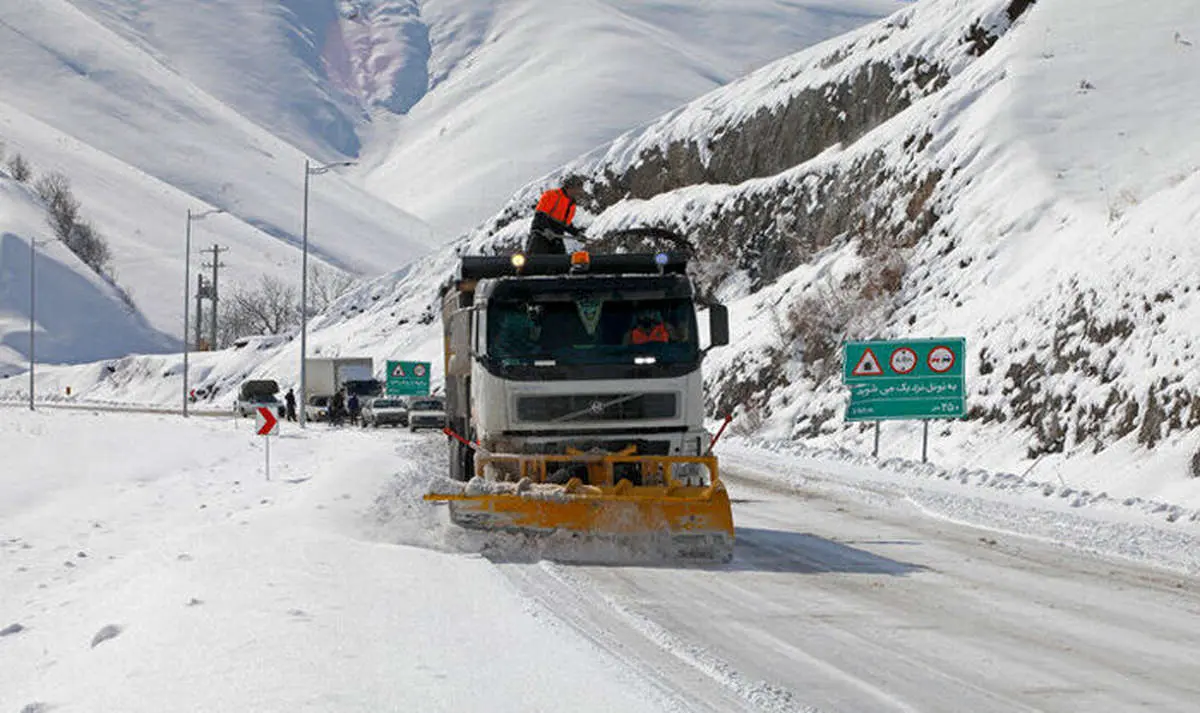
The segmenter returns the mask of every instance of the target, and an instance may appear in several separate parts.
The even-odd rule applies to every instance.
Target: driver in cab
[[[667,343],[671,337],[670,331],[662,316],[661,312],[645,310],[639,313],[637,320],[626,339],[626,344],[641,345],[652,343]]]

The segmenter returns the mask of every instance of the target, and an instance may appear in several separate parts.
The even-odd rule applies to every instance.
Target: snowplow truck
[[[700,305],[684,257],[669,253],[593,255],[581,252],[563,255],[466,256],[442,292],[447,428],[451,486],[426,498],[448,501],[451,521],[465,528],[535,534],[562,532],[615,540],[622,546],[645,537],[656,555],[669,547],[669,556],[727,561],[732,555],[734,532],[730,504],[704,424],[704,400],[701,364],[708,349],[728,343],[728,312],[721,304]],[[697,307],[707,307],[709,335],[702,348]]]

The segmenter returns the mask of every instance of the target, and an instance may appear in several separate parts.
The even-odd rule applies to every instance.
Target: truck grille
[[[673,393],[647,393],[643,394],[580,394],[545,396],[526,396],[517,398],[517,417],[520,422],[584,422],[671,419],[677,416],[677,395]]]

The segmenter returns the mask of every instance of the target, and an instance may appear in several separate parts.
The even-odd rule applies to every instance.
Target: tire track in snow
[[[659,655],[665,654],[707,679],[739,703],[742,709],[759,713],[821,713],[817,709],[801,704],[792,690],[764,681],[755,681],[747,677],[732,665],[704,647],[686,641],[644,616],[632,610],[615,598],[588,584],[579,576],[569,571],[565,566],[544,561],[536,565],[538,573],[548,577],[573,594],[575,602],[599,601],[602,607],[597,607],[599,616],[611,615],[651,645]],[[532,584],[537,577],[525,573],[519,576]],[[604,630],[602,621],[588,622],[594,627]],[[561,619],[562,610],[552,609]],[[527,569],[535,565],[518,565]],[[719,707],[715,710],[728,710],[728,707]]]

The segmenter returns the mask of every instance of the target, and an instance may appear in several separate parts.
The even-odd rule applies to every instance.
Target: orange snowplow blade
[[[674,555],[726,561],[732,554],[734,535],[731,507],[725,487],[719,478],[716,457],[677,456],[480,454],[476,459],[476,478],[465,484],[462,493],[429,493],[425,499],[449,501],[452,521],[466,528],[539,534],[562,531],[618,540],[642,537],[667,540]],[[550,475],[573,467],[568,482],[557,485],[547,482]],[[686,478],[676,477],[682,471],[689,472]],[[614,483],[614,474],[626,476]],[[628,475],[641,482],[636,486]]]

